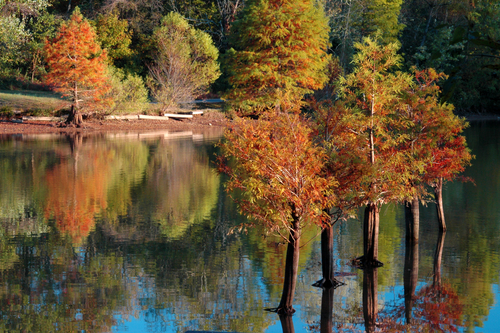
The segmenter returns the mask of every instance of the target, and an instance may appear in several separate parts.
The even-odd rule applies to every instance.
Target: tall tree
[[[397,115],[400,109],[405,106],[401,103],[400,91],[407,88],[411,82],[411,77],[407,74],[399,72],[391,72],[401,63],[401,59],[396,53],[399,47],[397,43],[390,43],[384,46],[370,38],[365,38],[363,42],[356,45],[358,52],[354,59],[355,70],[344,81],[345,86],[344,91],[348,112],[345,120],[349,125],[348,130],[356,136],[356,144],[354,150],[358,156],[356,160],[362,164],[363,172],[359,180],[359,195],[366,206],[364,220],[364,250],[363,263],[367,265],[379,265],[378,252],[379,210],[381,204],[389,202],[402,200],[408,193],[407,183],[411,181],[413,176],[410,172],[410,168],[419,166],[407,163],[406,152],[398,150],[401,140],[405,140],[405,135],[400,135],[392,130],[402,121]]]
[[[322,88],[327,79],[325,70],[329,57],[326,52],[328,44],[328,23],[322,7],[312,0],[248,0],[240,16],[231,27],[230,44],[233,48],[226,53],[225,61],[231,87],[225,97],[232,102],[244,113],[259,113],[259,110],[271,108],[279,104],[278,98],[286,94],[300,101],[304,94],[310,93],[314,90]]]
[[[71,98],[72,102],[71,112],[66,122],[79,126],[82,122],[82,114],[80,108],[80,102],[84,102],[86,107],[93,109],[106,102],[102,97],[109,89],[107,82],[107,53],[103,51],[97,42],[95,32],[91,25],[82,15],[77,7],[72,14],[70,20],[62,24],[56,37],[45,42],[46,59],[49,70],[45,78],[46,83],[54,86],[56,91]]]
[[[227,132],[226,141],[223,146],[225,156],[234,159],[234,163],[221,165],[221,170],[230,176],[228,190],[241,189],[243,194],[243,199],[239,201],[240,210],[253,221],[262,223],[269,232],[278,233],[288,244],[282,297],[279,305],[275,310],[281,314],[290,314],[294,312],[292,305],[297,279],[300,243],[303,227],[311,222],[321,224],[328,219],[328,215],[324,213],[324,209],[333,205],[333,188],[336,184],[335,180],[324,178],[321,172],[326,157],[320,147],[316,146],[311,137],[311,130],[299,114],[299,108],[295,105],[292,109],[274,113],[258,121],[238,119],[231,131]]]
[[[414,71],[414,83],[402,92],[402,99],[407,107],[401,109],[399,116],[403,119],[404,128],[399,129],[408,136],[399,149],[407,151],[409,163],[418,160],[421,167],[412,169],[413,181],[409,182],[411,197],[407,198],[407,207],[410,211],[412,218],[408,219],[411,238],[418,240],[418,221],[419,201],[427,198],[427,183],[434,187],[440,226],[442,230],[446,229],[442,207],[442,189],[443,177],[447,180],[453,180],[463,171],[473,157],[468,149],[464,137],[459,135],[467,125],[466,121],[453,114],[453,106],[439,101],[440,88],[437,84],[439,80],[443,80],[446,76],[442,73],[437,73],[432,69]]]
[[[101,47],[107,51],[110,62],[119,67],[124,67],[127,58],[132,56],[133,53],[130,47],[132,40],[132,32],[127,21],[119,18],[117,10],[106,14],[99,14],[93,23],[96,31],[98,41]]]

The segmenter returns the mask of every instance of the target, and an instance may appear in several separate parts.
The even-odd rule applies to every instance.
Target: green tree
[[[230,44],[233,48],[228,51],[225,58],[225,64],[231,88],[224,98],[229,100],[244,113],[258,113],[263,109],[270,108],[279,105],[279,97],[285,95],[290,96],[297,100],[301,100],[304,95],[318,89],[322,88],[327,79],[325,68],[330,57],[326,54],[328,43],[328,21],[321,6],[310,0],[272,0],[268,1],[258,0],[247,1],[239,17],[231,27]]]
[[[15,0],[13,1],[0,1],[0,76],[6,76],[15,75],[16,72],[19,72],[19,67],[25,57],[25,52],[29,42],[31,41],[33,32],[28,27],[29,20],[42,14],[50,4],[45,0]]]
[[[109,98],[113,100],[113,107],[108,111],[111,113],[141,113],[149,107],[148,90],[143,79],[139,75],[133,74],[127,74],[124,70],[110,66],[109,71],[111,88],[108,93]]]
[[[363,20],[361,24],[363,35],[373,37],[377,34],[379,34],[379,40],[384,44],[397,42],[400,32],[405,26],[399,22],[400,13],[403,0],[373,0],[365,2],[366,6],[363,15]]]
[[[94,22],[94,25],[97,36],[97,40],[100,44],[102,49],[106,49],[107,51],[109,60],[115,65],[122,67],[128,57],[132,56],[132,52],[130,48],[130,45],[132,41],[132,33],[129,28],[129,25],[127,21],[119,18],[117,12],[116,11],[106,14],[99,14]]]
[[[181,102],[189,101],[207,90],[210,85],[219,77],[218,51],[209,35],[189,25],[186,19],[177,13],[171,11],[162,21],[161,26],[153,32],[157,51],[154,62],[150,67],[150,79],[149,83],[154,97],[160,103],[163,110],[176,106]]]
[[[82,124],[82,115],[80,109],[80,102],[85,101],[89,107],[96,109],[99,105],[110,101],[102,98],[109,89],[107,78],[107,53],[101,49],[96,40],[96,35],[89,22],[85,20],[77,6],[69,21],[61,25],[57,35],[54,39],[46,41],[45,46],[46,59],[49,70],[45,78],[47,84],[55,85],[55,90],[72,99],[72,111],[66,122],[78,125]]]

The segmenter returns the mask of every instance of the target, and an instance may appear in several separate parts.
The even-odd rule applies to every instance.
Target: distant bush
[[[110,68],[110,79],[112,87],[109,93],[114,102],[114,105],[109,112],[114,114],[118,113],[141,113],[149,107],[148,92],[143,80],[140,76],[132,74],[125,74],[122,70],[115,68]]]
[[[49,116],[53,116],[53,110],[49,109],[37,108],[33,108],[35,109],[29,109],[25,111],[25,115],[35,117],[44,116],[48,117]]]
[[[12,118],[14,116],[14,112],[11,106],[1,106],[0,109],[0,117],[8,118]]]

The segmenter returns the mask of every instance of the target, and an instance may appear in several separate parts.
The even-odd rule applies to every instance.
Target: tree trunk
[[[378,259],[378,247],[379,225],[379,207],[374,203],[369,203],[365,209],[364,222],[363,228],[364,230],[364,254],[362,262],[365,267],[378,267],[383,265]]]
[[[419,239],[419,201],[418,197],[414,197],[411,202],[406,202],[405,207],[405,211],[406,233],[406,238],[414,241],[418,243]]]
[[[79,111],[79,96],[78,91],[79,93],[77,81],[74,82],[73,93],[73,104],[72,104],[70,113],[66,121],[66,124],[70,124],[74,125],[79,126],[83,123],[82,115]]]
[[[293,314],[295,311],[292,306],[297,280],[300,246],[300,232],[298,219],[294,219],[289,235],[289,240],[287,248],[285,272],[282,296],[280,303],[277,309],[278,314],[287,316]]]
[[[329,226],[323,229],[321,235],[321,246],[322,268],[322,272],[323,276],[322,279],[314,283],[313,286],[323,288],[330,288],[338,286],[341,282],[337,281],[334,277],[334,271],[333,248],[333,225],[329,225]]]
[[[443,204],[442,192],[443,184],[443,178],[439,178],[438,182],[434,188],[436,204],[438,218],[439,226],[441,232],[446,232],[446,226],[444,213]]]
[[[325,288],[322,292],[321,314],[320,325],[320,333],[333,333],[333,324],[332,320],[333,310],[333,304],[334,292],[335,288]]]
[[[443,251],[446,232],[441,231],[439,234],[434,258],[434,266],[433,287],[439,287],[441,284],[441,269],[442,255]]]
[[[418,281],[418,271],[419,259],[418,246],[419,248],[418,240],[411,237],[406,237],[406,245],[404,271],[404,286],[405,308],[405,315],[407,324],[412,324],[412,310],[415,298],[415,292]]]
[[[83,123],[82,115],[79,111],[78,107],[72,104],[70,113],[66,121],[66,124],[70,124],[74,125],[79,126]]]
[[[367,333],[375,332],[378,313],[378,275],[377,268],[369,267],[364,270],[363,285],[363,311],[365,323],[365,329]]]

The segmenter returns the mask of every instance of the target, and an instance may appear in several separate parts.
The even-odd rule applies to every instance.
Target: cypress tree
[[[231,87],[230,91],[224,97],[232,102],[242,110],[252,108],[254,112],[279,105],[280,96],[285,96],[289,99],[300,100],[306,94],[322,88],[327,79],[325,68],[330,58],[327,52],[329,30],[328,21],[322,8],[315,1],[307,0],[248,0],[243,11],[231,28],[230,43],[232,47],[226,54],[225,65]]]

